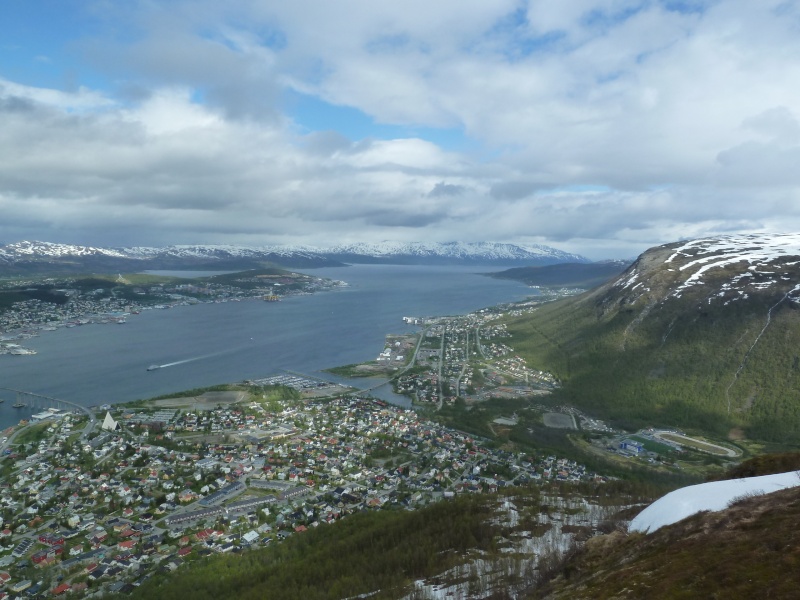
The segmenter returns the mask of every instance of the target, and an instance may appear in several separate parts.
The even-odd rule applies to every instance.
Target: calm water
[[[382,348],[386,333],[414,332],[417,328],[403,324],[402,316],[456,315],[503,302],[525,299],[532,291],[522,284],[488,278],[475,273],[490,270],[485,268],[363,265],[348,267],[308,270],[314,275],[347,281],[351,287],[329,293],[292,297],[277,303],[250,301],[180,307],[167,310],[150,310],[130,317],[125,325],[92,325],[47,332],[22,343],[38,352],[36,356],[0,356],[0,386],[37,392],[86,405],[122,402],[217,384],[269,376],[285,369],[335,379],[319,373],[321,369],[373,359]],[[29,409],[12,409],[13,397],[4,393],[5,403],[0,405],[0,426],[5,427],[30,414]],[[152,372],[145,371],[150,364],[164,365],[178,363]]]

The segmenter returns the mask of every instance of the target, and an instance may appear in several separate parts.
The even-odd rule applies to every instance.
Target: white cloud
[[[531,1],[448,0],[394,4],[368,2],[223,3],[197,1],[103,5],[110,33],[74,42],[85,61],[114,82],[117,91],[80,88],[71,93],[0,79],[0,153],[1,236],[102,235],[116,227],[126,243],[151,243],[283,239],[490,239],[547,242],[590,254],[612,248],[629,255],[648,246],[695,234],[751,228],[797,228],[800,145],[800,40],[795,33],[800,11],[793,3],[740,0],[683,2],[681,11],[655,0]],[[410,126],[419,132],[406,138],[350,140],[346,123],[330,122],[330,132],[309,132],[289,117],[282,101],[284,91],[293,89],[333,104],[355,108],[377,123]],[[428,128],[456,128],[468,138],[463,150],[444,149]]]

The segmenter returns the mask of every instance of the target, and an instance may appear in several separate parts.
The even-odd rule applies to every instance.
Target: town
[[[373,362],[349,367],[344,373],[353,376],[370,376],[381,373],[392,377],[396,392],[410,396],[415,403],[433,405],[439,408],[446,404],[453,405],[459,397],[469,405],[493,398],[517,398],[549,394],[559,384],[552,374],[528,367],[524,359],[513,354],[513,349],[500,340],[509,336],[506,325],[500,321],[507,313],[531,310],[535,302],[516,305],[512,308],[496,307],[460,316],[436,317],[404,317],[404,322],[422,327],[421,334],[413,336],[387,336],[385,348]]]
[[[434,423],[415,412],[361,396],[297,400],[296,388],[250,382],[230,392],[210,392],[182,407],[168,400],[107,407],[92,426],[86,417],[53,409],[37,414],[37,421],[6,432],[2,442],[2,486],[0,546],[0,594],[88,594],[129,591],[159,571],[171,571],[192,560],[215,553],[238,552],[273,544],[314,527],[326,526],[361,510],[413,509],[461,494],[495,492],[503,488],[547,481],[604,480],[575,462],[562,458],[504,451],[465,433]],[[314,384],[296,377],[288,381],[298,388]],[[275,393],[291,399],[277,401]]]

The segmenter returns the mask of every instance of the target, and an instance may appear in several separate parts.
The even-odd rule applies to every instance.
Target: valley
[[[800,1],[647,0],[378,2],[161,0],[16,0],[0,9],[0,557],[0,600],[795,600],[800,598],[800,96]]]
[[[546,305],[529,314],[507,321],[513,348],[530,363],[553,373],[562,385],[554,396],[631,429],[655,425],[679,427],[704,432],[724,438],[742,428],[753,441],[794,444],[800,437],[800,361],[796,349],[800,340],[800,315],[798,311],[798,250],[796,236],[746,237],[683,243],[653,249],[642,255],[624,275],[579,297]]]
[[[389,384],[414,407],[400,408],[313,376],[275,375],[103,408],[92,425],[65,413],[6,432],[3,480],[10,483],[1,515],[8,529],[0,562],[20,590],[94,592],[168,598],[190,588],[196,596],[247,597],[257,588],[240,564],[257,573],[258,583],[314,597],[370,596],[392,598],[495,597],[538,597],[538,593],[574,594],[563,573],[572,560],[591,561],[603,535],[618,536],[632,516],[664,492],[725,474],[735,463],[771,450],[793,447],[793,397],[774,398],[762,374],[794,351],[795,240],[750,238],[676,243],[646,252],[620,276],[586,293],[562,287],[540,288],[537,297],[453,316],[405,316],[402,320],[415,331],[387,333],[375,359],[329,370],[371,389]],[[186,301],[182,293],[206,293],[194,282],[125,275],[125,282],[105,279],[52,282],[36,294],[85,287],[89,292],[66,295],[72,310],[93,299],[105,307],[137,286],[155,301]],[[218,300],[261,299],[283,284],[320,285],[323,279],[276,271],[221,274],[206,283]],[[435,544],[417,540],[421,555],[401,544],[393,532],[413,526]],[[762,411],[777,409],[784,424],[764,435]],[[373,576],[364,577],[364,551],[378,554]],[[237,573],[224,592],[212,581],[220,572]],[[322,587],[299,585],[300,574],[316,573]],[[33,303],[6,313],[34,319]],[[793,385],[791,369],[773,384]],[[313,570],[308,554],[329,567]],[[283,575],[265,575],[276,560]],[[26,282],[11,293],[34,289]],[[634,549],[634,533],[623,544]],[[452,535],[437,528],[447,523]]]

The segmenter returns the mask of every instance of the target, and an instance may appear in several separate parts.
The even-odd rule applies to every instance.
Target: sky
[[[34,240],[100,246],[195,244],[302,244],[322,246],[353,242],[406,241],[489,241],[545,244],[595,259],[632,257],[654,245],[715,234],[800,231],[800,2],[792,0],[406,0],[400,4],[367,0],[238,0],[4,0],[0,14],[0,243]]]

